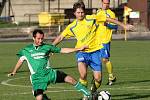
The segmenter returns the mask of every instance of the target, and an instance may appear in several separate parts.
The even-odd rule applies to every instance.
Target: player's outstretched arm
[[[19,59],[14,68],[12,72],[8,74],[8,77],[13,76],[15,75],[17,71],[21,66],[23,62],[21,59]]]
[[[114,23],[122,27],[127,30],[134,30],[134,26],[129,24],[125,24],[115,19],[110,18],[106,18],[107,21],[110,22]]]
[[[61,53],[69,53],[79,51],[81,51],[88,48],[88,46],[83,46],[79,48],[61,48]]]
[[[58,35],[52,43],[54,45],[56,45],[60,43],[64,38],[64,36],[60,35],[59,36]]]

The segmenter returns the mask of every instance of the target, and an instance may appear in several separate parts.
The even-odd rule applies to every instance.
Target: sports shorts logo
[[[78,61],[84,61],[84,57],[80,57],[82,58],[78,58]]]

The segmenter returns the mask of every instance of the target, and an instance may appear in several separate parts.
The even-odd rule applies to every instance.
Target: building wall
[[[38,19],[36,14],[40,13],[42,11],[50,11],[51,13],[55,13],[59,12],[64,13],[64,9],[68,9],[69,8],[71,9],[74,3],[78,1],[79,0],[59,0],[60,5],[58,7],[58,0],[51,0],[50,5],[48,4],[48,0],[45,0],[44,5],[43,7],[42,4],[43,4],[42,1],[44,0],[11,0],[12,8],[11,12],[10,13],[15,16],[15,20],[21,22],[25,22],[30,20],[33,21],[37,21]],[[101,8],[101,0],[83,0],[85,4],[86,8]],[[9,13],[8,6],[8,0],[7,0],[6,4],[2,12],[1,16],[9,16],[8,13]],[[111,0],[110,6],[111,8],[118,7],[119,0]],[[31,16],[31,19],[28,17]],[[60,9],[60,10],[57,9],[61,8]]]
[[[138,20],[139,19],[136,19],[141,22],[139,23],[144,23],[145,26],[148,27],[148,4],[147,6],[148,1],[146,0],[129,0],[127,6],[133,9],[133,11],[140,11],[140,19]]]

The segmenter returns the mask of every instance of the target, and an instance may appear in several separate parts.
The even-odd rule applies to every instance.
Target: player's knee
[[[36,97],[40,95],[43,95],[43,90],[42,89],[38,89],[34,91],[34,96]]]
[[[100,78],[95,78],[96,83],[97,82],[101,82],[103,80]]]
[[[95,81],[100,82],[102,80],[102,76],[100,75],[95,75],[94,78]]]
[[[109,60],[110,59],[103,58],[102,61],[105,65]]]
[[[66,77],[69,76],[67,74],[61,71],[57,71],[57,74],[56,83],[61,83],[65,82]]]

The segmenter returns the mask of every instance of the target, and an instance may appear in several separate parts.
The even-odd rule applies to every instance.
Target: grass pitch
[[[112,100],[149,100],[150,98],[150,45],[150,41],[112,41],[111,48],[111,60],[113,64],[114,68],[114,72],[117,78],[117,82],[112,86],[108,86],[106,85],[108,77],[104,65],[103,68],[103,82],[101,88],[98,90],[107,90],[111,93],[112,97]],[[34,100],[34,96],[33,98],[31,90],[31,85],[29,80],[29,76],[30,74],[26,63],[24,63],[22,67],[18,72],[15,77],[9,77],[8,79],[7,75],[12,69],[15,65],[17,60],[17,56],[15,55],[20,48],[24,47],[24,46],[29,43],[23,42],[1,42],[0,45],[0,84],[0,100]],[[78,79],[79,75],[77,69],[77,67],[74,55],[76,54],[74,53],[70,53],[72,54],[55,54],[50,57],[50,62],[53,67],[53,68],[61,70],[73,76],[77,79]],[[51,85],[48,87],[47,94],[53,100],[79,100],[83,97],[81,93],[76,91],[71,85],[65,84],[57,84],[55,85]],[[63,47],[73,47],[74,44],[75,46],[75,41],[64,41],[63,43],[58,46]],[[88,71],[89,89],[91,84],[90,84],[92,72],[90,70]]]

